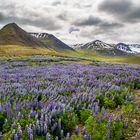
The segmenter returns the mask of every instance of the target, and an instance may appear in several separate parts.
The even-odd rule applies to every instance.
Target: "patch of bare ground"
[[[140,140],[140,90],[137,90],[135,96],[135,100],[139,108],[138,114],[132,119],[132,131],[130,132],[125,140]]]

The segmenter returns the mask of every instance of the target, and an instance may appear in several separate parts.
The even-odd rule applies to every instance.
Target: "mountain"
[[[11,23],[9,24],[8,24],[1,29],[0,32],[0,45],[18,45],[34,47],[43,47],[48,48],[47,45],[46,45],[36,38],[32,36],[22,29],[15,23]]]
[[[44,33],[28,33],[31,35],[37,38],[42,42],[47,45],[51,48],[57,51],[75,51],[75,50],[60,40],[53,35],[52,34]]]
[[[70,48],[77,49],[84,45],[85,44],[73,44],[69,46],[72,47]]]
[[[123,43],[119,43],[115,45],[115,48],[124,52],[128,53],[132,53],[134,52],[130,49],[129,45]]]
[[[89,49],[94,49],[98,50],[107,49],[112,49],[112,46],[106,43],[99,40],[96,40],[91,42],[84,44],[86,45],[81,46],[81,49],[86,49],[84,48]]]
[[[140,44],[128,44],[131,50],[135,53],[140,53]]]
[[[84,49],[93,50],[99,53],[101,53],[107,55],[125,55],[136,54],[140,53],[140,45],[136,44],[127,44],[123,43],[113,44],[109,44],[99,40],[97,40],[84,44],[77,44],[72,46],[73,48],[78,49]]]

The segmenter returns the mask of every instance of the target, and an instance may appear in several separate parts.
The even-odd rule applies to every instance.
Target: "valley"
[[[140,89],[140,62],[139,45],[130,45],[122,43],[114,44],[109,44],[98,40],[87,43],[70,46],[66,44],[51,34],[45,33],[35,33],[27,32],[14,23],[10,23],[2,28],[0,31],[0,140],[72,140],[118,140],[131,138],[134,135],[136,139],[137,132],[133,134],[132,129],[134,126],[133,121],[135,120],[139,122],[139,108],[138,99],[134,98]]]

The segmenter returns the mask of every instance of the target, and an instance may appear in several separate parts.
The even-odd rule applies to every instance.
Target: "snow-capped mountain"
[[[129,46],[132,51],[136,53],[140,53],[140,44],[129,44]]]
[[[57,51],[65,51],[66,50],[75,51],[75,50],[60,40],[53,35],[52,34],[44,33],[28,33],[31,35],[37,38],[42,42],[51,48],[55,49]]]
[[[87,49],[94,49],[98,50],[107,49],[112,49],[112,46],[111,45],[106,43],[99,40],[96,40],[85,44],[82,46],[81,47],[82,49],[86,48]]]
[[[124,52],[128,53],[132,53],[134,52],[130,49],[129,45],[123,43],[119,43],[115,45],[115,48]]]
[[[84,44],[77,44],[72,46],[73,48],[78,49],[90,49],[101,50],[105,50],[103,51],[107,50],[111,50],[109,51],[113,52],[114,56],[118,51],[120,55],[121,51],[122,53],[131,54],[139,54],[140,52],[140,45],[138,44],[127,44],[123,43],[113,44],[109,44],[99,40],[97,40]]]

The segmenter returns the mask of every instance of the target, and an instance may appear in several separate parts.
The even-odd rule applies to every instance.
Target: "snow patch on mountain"
[[[122,43],[118,43],[116,46],[115,44],[115,48],[124,52],[128,53],[132,53],[134,52],[130,49],[129,45]]]
[[[112,49],[112,46],[99,40],[96,40],[91,42],[84,44],[86,45],[81,46],[81,48],[92,49],[92,48],[95,49],[99,50],[106,49]]]

